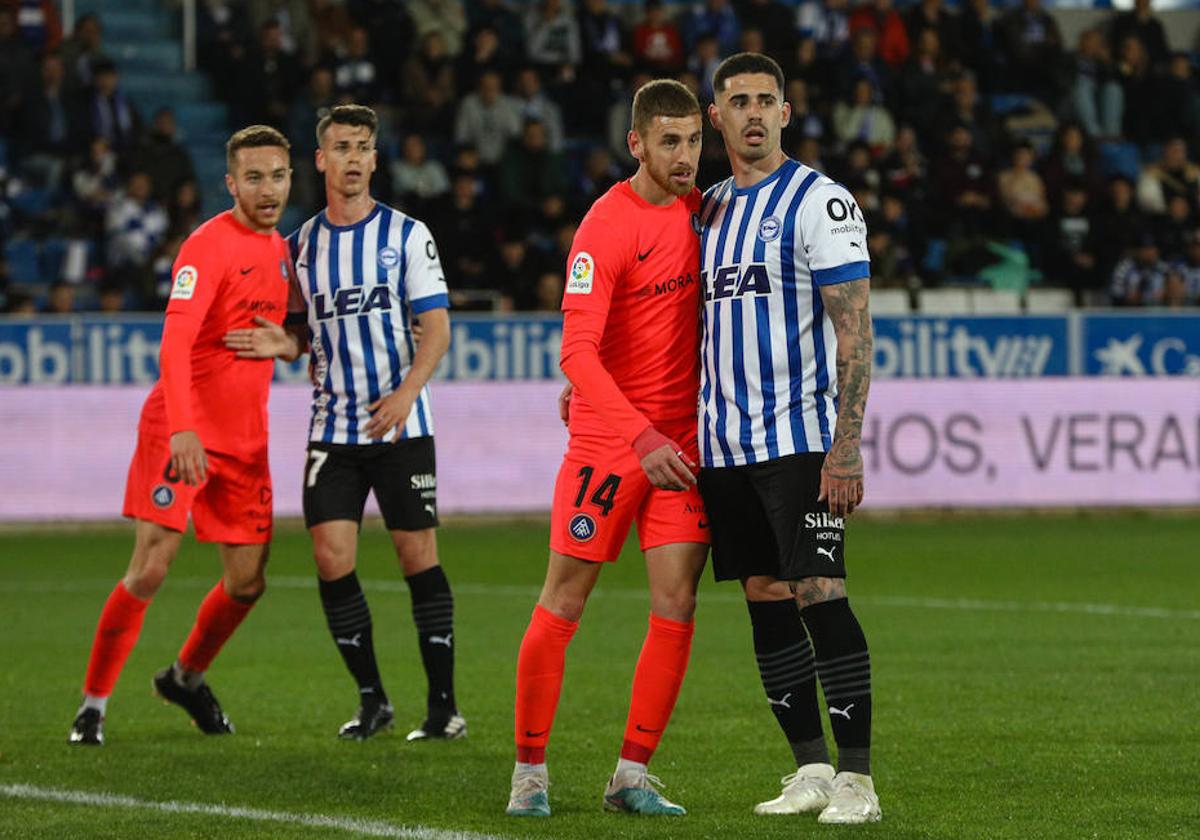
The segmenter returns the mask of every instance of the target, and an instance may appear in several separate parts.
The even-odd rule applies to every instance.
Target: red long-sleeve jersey
[[[285,317],[290,287],[289,255],[284,241],[277,232],[257,233],[236,220],[231,210],[210,219],[190,235],[182,247],[173,267],[174,280],[166,312],[160,356],[160,377],[143,406],[141,428],[167,435],[186,430],[196,431],[205,449],[235,455],[252,453],[266,446],[268,424],[267,411],[268,389],[273,370],[273,360],[240,359],[223,344],[223,336],[231,329],[253,327],[255,315],[281,324]]]
[[[564,320],[561,367],[574,386],[569,425],[571,436],[616,437],[629,446],[648,427],[677,427],[682,420],[695,423],[698,403],[700,299],[698,213],[701,194],[698,190],[665,206],[654,205],[641,198],[626,180],[614,186],[592,206],[578,229],[572,247],[563,302]]]

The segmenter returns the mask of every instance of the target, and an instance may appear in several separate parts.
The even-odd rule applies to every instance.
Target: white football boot
[[[861,824],[881,820],[881,808],[870,776],[846,771],[838,773],[833,779],[832,784],[833,791],[828,804],[817,818],[819,822],[825,824]]]
[[[801,766],[793,773],[782,778],[781,783],[783,787],[781,795],[774,799],[757,804],[753,812],[760,815],[813,813],[822,811],[829,803],[833,791],[834,769],[831,765],[824,763],[812,763]]]

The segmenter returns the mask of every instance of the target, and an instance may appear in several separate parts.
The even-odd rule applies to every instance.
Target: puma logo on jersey
[[[837,562],[834,553],[836,546],[833,546],[829,548],[816,547],[816,553],[819,555],[826,556],[830,562]]]

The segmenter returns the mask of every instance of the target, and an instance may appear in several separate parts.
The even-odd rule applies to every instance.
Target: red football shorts
[[[634,450],[621,440],[576,436],[571,439],[557,478],[551,518],[550,548],[562,554],[596,562],[615,561],[623,546],[631,523],[636,519],[641,550],[677,543],[710,543],[710,533],[702,499],[695,484],[685,491],[660,490],[651,485]],[[691,422],[674,427],[659,429],[678,444],[693,463],[699,462],[696,425]]]
[[[186,530],[190,512],[198,541],[231,544],[260,544],[270,542],[272,527],[272,490],[266,444],[250,457],[238,457],[206,450],[208,463],[205,483],[188,487],[171,469],[168,437],[151,430],[139,429],[138,443],[129,469],[123,511],[124,516],[156,523],[170,529],[182,532]]]

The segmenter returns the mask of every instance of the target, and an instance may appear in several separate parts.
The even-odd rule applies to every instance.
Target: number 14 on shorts
[[[608,516],[614,506],[614,499],[621,481],[621,476],[614,474],[608,474],[596,488],[590,498],[590,503],[600,508],[602,516]],[[584,503],[595,472],[594,467],[590,466],[582,466],[577,475],[581,480],[578,492],[574,501],[574,507],[581,508]]]

